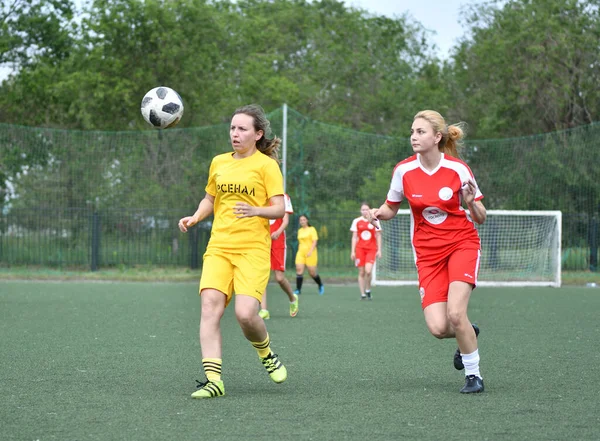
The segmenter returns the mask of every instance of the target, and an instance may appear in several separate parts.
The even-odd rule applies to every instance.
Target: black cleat
[[[369,291],[367,291],[366,294],[368,300],[372,300],[371,292]]]
[[[464,369],[464,365],[462,361],[462,357],[460,351],[460,349],[457,349],[454,355],[454,361],[453,359],[455,369],[460,370]],[[472,326],[475,332],[477,338],[479,336],[480,330],[478,326],[474,324],[472,324]]]
[[[484,391],[484,385],[482,379],[474,375],[470,375],[465,377],[465,384],[459,393],[466,393],[464,394],[475,393],[480,393]]]

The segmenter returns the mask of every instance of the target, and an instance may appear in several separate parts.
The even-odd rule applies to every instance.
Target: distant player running
[[[220,329],[220,321],[235,292],[235,315],[244,335],[252,344],[272,380],[277,384],[287,379],[286,368],[271,350],[269,337],[263,319],[257,314],[262,296],[268,282],[270,273],[270,252],[271,240],[268,220],[284,217],[283,179],[277,160],[280,138],[267,138],[270,132],[270,124],[260,106],[250,105],[236,109],[231,120],[230,139],[234,152],[218,155],[213,158],[209,171],[206,193],[193,216],[184,217],[179,222],[179,229],[184,232],[214,212],[211,236],[205,253],[199,291],[201,295],[200,341],[203,367],[207,378],[207,382],[198,382],[197,390],[192,394],[193,398],[211,398],[225,395],[224,384],[221,378],[222,368],[222,337]]]
[[[290,197],[286,194],[284,195],[285,205],[285,213],[284,217],[280,219],[270,220],[270,229],[272,242],[271,245],[271,269],[275,274],[275,278],[281,288],[287,295],[290,302],[289,311],[291,317],[295,317],[298,312],[299,304],[298,295],[294,294],[290,284],[285,276],[286,258],[287,254],[286,235],[285,230],[289,223],[289,215],[293,213],[293,208]],[[267,291],[266,288],[262,298],[259,314],[265,321],[271,317],[267,306]]]
[[[361,300],[367,299],[372,300],[371,289],[372,273],[373,267],[377,258],[381,257],[381,228],[370,223],[368,219],[370,208],[369,203],[363,202],[361,205],[361,216],[353,220],[350,230],[352,232],[351,249],[351,258],[358,269],[358,283],[361,296]]]
[[[426,323],[431,334],[438,338],[456,338],[459,347],[454,356],[455,369],[465,369],[465,384],[460,393],[475,393],[485,391],[479,367],[479,355],[477,339],[479,328],[471,324],[467,315],[469,298],[477,283],[480,260],[480,238],[473,222],[481,224],[486,220],[486,210],[481,201],[483,197],[467,164],[458,158],[457,147],[464,135],[460,125],[447,125],[439,112],[426,110],[416,114],[412,125],[410,140],[415,154],[395,166],[386,202],[379,208],[370,211],[369,216],[374,224],[378,224],[378,220],[390,220],[397,214],[401,202],[406,199],[410,205],[411,217],[411,235],[419,281],[419,290]],[[463,203],[469,210],[469,216],[463,207]]]

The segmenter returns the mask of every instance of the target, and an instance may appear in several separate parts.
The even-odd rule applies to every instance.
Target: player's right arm
[[[279,228],[271,234],[272,241],[278,239],[285,230],[287,227],[289,223],[289,215],[286,211],[283,218],[282,217],[282,222]]]
[[[204,198],[200,202],[198,207],[195,213],[191,216],[187,216],[181,219],[178,224],[179,229],[183,232],[187,232],[189,228],[195,225],[213,213],[214,207],[214,203],[215,197],[207,193],[206,193]]]
[[[352,235],[351,250],[351,260],[355,260],[356,255],[355,253],[356,247],[358,240],[358,235],[356,231],[353,231]]]
[[[386,202],[379,207],[380,208],[370,210],[370,218],[369,220],[374,226],[379,227],[377,220],[389,220],[395,217],[400,207],[400,203],[392,203]]]
[[[376,228],[380,227],[378,220],[389,220],[395,217],[399,209],[401,203],[404,198],[404,194],[403,171],[401,165],[404,163],[402,162],[397,164],[392,175],[392,178],[389,190],[386,198],[386,202],[376,209],[369,210],[369,220]]]

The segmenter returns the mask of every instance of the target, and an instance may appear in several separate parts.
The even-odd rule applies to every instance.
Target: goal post
[[[561,287],[561,258],[562,212],[556,211],[488,210],[486,222],[481,225],[476,225],[482,242],[482,250],[478,282],[478,286],[546,286]],[[417,275],[410,235],[411,215],[408,209],[399,210],[395,218],[382,224],[382,257],[377,260],[373,273],[373,285],[417,285]]]

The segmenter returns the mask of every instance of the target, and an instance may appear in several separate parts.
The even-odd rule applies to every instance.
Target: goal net
[[[561,226],[562,216],[560,211],[487,210],[487,221],[480,225],[476,225],[482,242],[482,251],[478,281],[478,286],[550,286],[559,287],[561,283]],[[382,257],[378,259],[374,269],[373,284],[382,285],[417,285],[417,277],[412,246],[410,240],[410,210],[400,210],[395,218],[383,223],[382,242]]]

